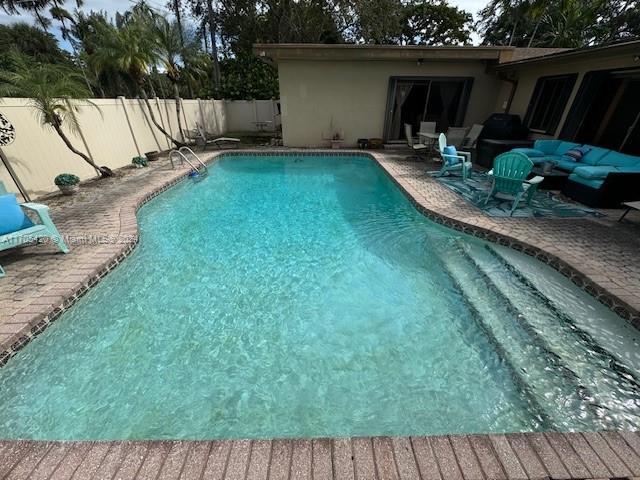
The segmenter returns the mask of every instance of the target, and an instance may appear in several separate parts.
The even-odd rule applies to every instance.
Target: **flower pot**
[[[161,154],[157,151],[151,151],[149,152],[145,152],[145,155],[148,161],[156,161],[159,159],[160,155]]]
[[[76,193],[79,189],[79,185],[77,184],[75,185],[67,185],[57,186],[64,195],[72,195]]]

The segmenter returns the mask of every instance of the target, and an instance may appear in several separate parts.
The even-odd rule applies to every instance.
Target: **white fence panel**
[[[92,99],[98,109],[87,103],[81,104],[78,118],[83,138],[65,130],[75,147],[93,157],[95,163],[114,169],[129,165],[133,157],[149,151],[170,149],[173,145],[152,123],[149,113],[141,99]],[[32,107],[28,106],[26,99],[6,98],[0,102],[0,110],[16,127],[16,139],[14,143],[3,148],[3,152],[31,196],[36,197],[56,190],[53,180],[59,173],[74,173],[84,180],[95,177],[95,171],[76,155],[69,151],[55,132],[40,125]],[[227,131],[227,117],[225,102],[209,100],[184,100],[181,115],[183,128],[194,129],[197,122],[204,123],[206,130],[214,134],[222,134]],[[170,99],[165,100],[153,98],[150,102],[156,119],[174,138],[181,139],[176,116],[175,101]],[[0,179],[11,192],[17,190],[4,166],[0,164]]]

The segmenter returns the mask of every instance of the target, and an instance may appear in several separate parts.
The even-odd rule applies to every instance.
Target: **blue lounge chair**
[[[69,250],[51,219],[48,212],[49,208],[45,205],[34,203],[17,204],[15,194],[8,194],[4,186],[0,181],[0,251],[16,247],[23,244],[32,242],[45,237],[51,238],[63,253],[67,253]],[[35,224],[24,214],[23,209],[35,212],[39,218],[40,223]],[[0,265],[0,277],[4,277],[4,271]]]
[[[456,151],[455,147],[447,146],[447,140],[445,134],[441,133],[438,139],[438,148],[442,161],[442,168],[437,172],[435,172],[435,176],[439,177],[445,175],[455,172],[461,172],[464,182],[469,175],[470,177],[472,165],[469,152]]]
[[[494,160],[493,169],[488,172],[492,180],[492,184],[491,189],[483,204],[485,206],[491,197],[498,193],[504,193],[513,197],[513,203],[510,212],[510,216],[512,215],[521,200],[525,200],[527,205],[529,205],[533,196],[537,189],[539,183],[545,179],[541,176],[537,176],[529,180],[525,180],[533,168],[533,163],[527,156],[522,153],[514,152],[508,152],[497,156]]]

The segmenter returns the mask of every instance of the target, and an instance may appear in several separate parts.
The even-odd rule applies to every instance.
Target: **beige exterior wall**
[[[166,138],[150,121],[147,110],[142,108],[141,101],[134,99],[95,99],[97,109],[87,104],[82,105],[78,118],[87,145],[85,146],[81,137],[66,130],[75,147],[84,152],[89,151],[98,165],[105,165],[113,169],[129,165],[133,156],[149,151],[170,149],[170,144]],[[95,177],[95,171],[79,157],[69,151],[55,132],[40,125],[32,107],[28,106],[26,100],[6,98],[0,104],[0,110],[13,124],[16,130],[16,142],[1,149],[31,196],[36,197],[56,190],[53,180],[59,173],[74,173],[84,180]],[[196,121],[204,122],[207,132],[221,134],[227,130],[224,101],[201,100],[203,120],[198,100],[183,100],[182,128],[194,129]],[[174,100],[151,99],[156,119],[179,140],[179,136]],[[11,192],[17,190],[4,166],[0,163],[0,179]]]
[[[577,79],[554,136],[558,136],[565,121],[585,74],[591,71],[635,67],[640,68],[640,62],[635,60],[633,55],[627,53],[614,55],[594,55],[587,57],[573,59],[569,58],[560,59],[547,63],[538,63],[524,64],[514,68],[512,72],[518,80],[518,85],[511,106],[510,113],[521,115],[523,121],[537,81],[541,77],[545,76],[578,73]],[[510,90],[506,88],[498,98],[495,105],[496,111],[500,111],[504,103],[508,98]],[[545,135],[532,134],[536,137],[541,137]]]
[[[391,76],[438,76],[473,77],[474,79],[463,125],[483,122],[494,110],[502,83],[494,73],[487,73],[485,62],[462,60],[453,62],[437,61],[426,61],[420,65],[414,61],[366,61],[279,60],[278,64],[282,113],[283,139],[285,146],[308,147],[326,146],[331,126],[344,134],[345,146],[354,146],[359,138],[382,138],[383,134],[389,82]]]

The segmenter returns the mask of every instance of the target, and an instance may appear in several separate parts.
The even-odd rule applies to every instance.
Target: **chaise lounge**
[[[46,237],[50,237],[62,252],[67,253],[69,250],[51,219],[48,212],[49,207],[43,204],[31,203],[18,204],[14,194],[7,193],[4,185],[0,181],[0,251],[16,247]],[[41,223],[34,224],[29,217],[25,215],[23,209],[30,210],[36,213]],[[0,277],[4,277],[4,271],[0,265]]]
[[[570,173],[562,193],[579,202],[594,207],[618,207],[623,202],[636,200],[640,199],[640,157],[629,155],[595,146],[559,140],[536,140],[532,148],[519,148],[512,150],[527,155],[534,164],[538,165],[552,161],[557,169]]]

